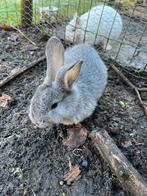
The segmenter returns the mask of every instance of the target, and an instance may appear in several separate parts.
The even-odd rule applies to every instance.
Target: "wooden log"
[[[116,145],[113,140],[105,130],[101,130],[99,131],[92,131],[89,136],[92,140],[92,142],[97,151],[99,152],[104,159],[109,165],[111,169],[118,178],[123,188],[132,195],[139,196],[147,196],[147,185],[140,174],[138,172],[127,159],[122,153]]]
[[[31,25],[32,24],[33,12],[33,0],[21,0],[21,25],[26,27],[27,26]]]

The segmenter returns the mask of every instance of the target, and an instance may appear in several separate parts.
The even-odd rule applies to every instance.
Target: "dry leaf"
[[[12,99],[9,95],[3,94],[1,95],[0,96],[0,107],[5,107],[10,103],[12,102]]]
[[[9,24],[4,23],[0,23],[0,29],[9,30],[13,29],[12,28]]]
[[[79,166],[77,165],[76,165],[73,167],[72,168],[68,173],[64,175],[64,181],[69,185],[73,182],[77,180],[81,177],[80,175],[81,171]]]
[[[82,145],[83,145],[86,140],[88,134],[88,130],[80,125],[77,126],[69,130],[68,131],[68,138],[65,140],[64,140],[63,144],[71,148],[77,148]]]

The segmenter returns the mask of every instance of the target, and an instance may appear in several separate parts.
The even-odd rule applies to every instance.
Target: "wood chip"
[[[72,168],[68,173],[64,175],[64,181],[69,185],[73,182],[79,179],[81,176],[80,174],[81,172],[79,165],[76,165],[73,167]]]
[[[128,147],[132,146],[132,142],[129,140],[124,142],[123,141],[122,145],[124,148],[128,148]]]
[[[9,95],[3,94],[1,95],[0,96],[0,107],[4,107],[8,106],[8,104],[12,102],[12,99]]]

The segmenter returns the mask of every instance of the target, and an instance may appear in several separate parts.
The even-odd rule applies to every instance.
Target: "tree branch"
[[[92,131],[89,136],[92,140],[93,145],[100,154],[109,165],[111,169],[118,178],[122,186],[125,190],[133,195],[138,196],[143,196],[147,195],[147,185],[144,181],[142,177],[127,159],[118,148],[112,139],[109,135],[105,130],[101,130],[99,131]]]
[[[38,59],[38,60],[31,63],[28,67],[24,67],[15,71],[16,72],[13,72],[9,75],[7,75],[9,76],[0,81],[0,87],[4,86],[4,85],[10,81],[15,78],[19,75],[23,73],[31,68],[35,66],[41,62],[45,60],[46,57],[44,56]]]

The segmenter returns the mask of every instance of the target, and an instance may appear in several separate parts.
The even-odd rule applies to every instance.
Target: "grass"
[[[99,0],[93,0],[91,5],[91,1],[89,0],[34,0],[33,3],[33,20],[34,22],[38,22],[39,18],[36,11],[38,7],[47,7],[54,6],[58,7],[60,13],[64,15],[65,16],[71,17],[73,14],[77,12],[79,15],[85,12],[92,6],[96,5],[101,1]],[[0,23],[12,23],[16,25],[20,23],[20,16],[21,18],[20,11],[20,0],[0,0]]]
[[[90,9],[90,7],[92,7],[105,0],[64,0],[33,0],[33,20],[35,23],[40,21],[38,20],[40,20],[38,15],[36,11],[37,11],[37,8],[42,7],[47,7],[54,6],[58,7],[60,13],[64,15],[65,16],[70,17],[74,16],[72,15],[77,12],[80,15]],[[20,1],[22,0],[0,0],[0,23],[4,23],[11,22],[16,25],[20,23],[20,16],[21,18],[20,11]],[[124,0],[124,2],[130,3],[135,0]]]
[[[0,21],[1,23],[12,22],[15,24],[18,24],[20,21],[20,0],[0,0]]]

